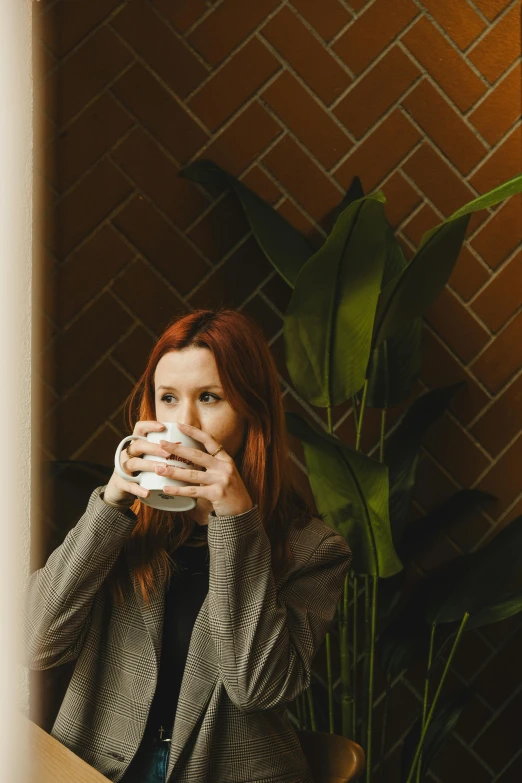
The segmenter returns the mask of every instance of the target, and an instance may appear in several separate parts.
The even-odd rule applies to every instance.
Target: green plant
[[[320,510],[350,544],[354,554],[354,570],[346,579],[337,613],[341,664],[341,696],[342,735],[360,739],[367,756],[366,781],[370,781],[373,769],[372,746],[375,660],[379,657],[389,683],[420,656],[428,659],[422,714],[404,746],[404,780],[411,783],[425,774],[428,764],[465,705],[463,700],[440,702],[440,696],[453,655],[465,629],[482,622],[493,622],[522,610],[521,596],[511,588],[521,520],[517,520],[485,548],[436,574],[411,596],[406,592],[403,568],[436,531],[474,504],[494,499],[485,493],[463,490],[411,530],[407,523],[422,440],[428,428],[443,414],[460,385],[431,390],[414,401],[395,430],[386,438],[386,409],[407,402],[420,375],[422,318],[447,283],[461,249],[472,213],[496,204],[522,190],[521,175],[470,202],[425,234],[408,264],[384,214],[385,195],[379,191],[365,196],[357,178],[337,209],[335,224],[321,247],[314,252],[303,235],[245,185],[211,161],[195,161],[180,172],[183,177],[207,185],[230,188],[237,194],[260,248],[293,291],[283,322],[287,365],[295,389],[307,403],[327,410],[327,432],[294,414],[287,414],[287,429],[303,443],[310,484]],[[369,407],[381,409],[381,428],[378,460],[362,453],[360,448],[365,409]],[[354,450],[333,434],[332,407],[351,400],[356,433]],[[437,645],[441,657],[440,630],[448,623],[458,623],[444,670],[429,705]],[[316,723],[311,690],[295,702],[299,725]],[[331,630],[326,638],[329,729],[334,732],[334,692],[331,673]],[[362,652],[357,613],[361,596],[364,604],[363,684],[361,706],[358,702],[357,664]],[[489,594],[474,592],[478,571],[494,555],[495,566],[489,572]]]

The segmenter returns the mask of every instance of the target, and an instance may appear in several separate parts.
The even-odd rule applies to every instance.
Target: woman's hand
[[[157,444],[141,438],[129,443],[126,449],[122,450],[120,462],[122,469],[130,475],[135,472],[146,471],[154,471],[155,461],[142,459],[140,455],[147,454],[168,458],[170,453]],[[108,501],[122,505],[130,506],[137,498],[148,497],[150,491],[133,482],[124,480],[114,471],[104,491],[104,496]],[[145,436],[152,431],[160,431],[165,429],[164,424],[156,421],[137,421],[132,434]]]
[[[231,456],[222,449],[214,456],[210,456],[222,445],[210,435],[193,426],[177,423],[180,430],[204,445],[207,452],[166,441],[160,441],[160,445],[168,451],[168,456],[179,456],[205,468],[206,472],[156,463],[155,468],[156,474],[195,484],[184,487],[175,487],[166,485],[163,490],[167,494],[206,499],[212,503],[216,515],[225,516],[241,514],[251,509],[254,505]]]

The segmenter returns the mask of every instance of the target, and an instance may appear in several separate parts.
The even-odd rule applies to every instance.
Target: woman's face
[[[212,435],[230,456],[235,457],[243,443],[246,421],[235,412],[225,398],[214,356],[210,349],[191,347],[165,354],[158,363],[155,374],[155,408],[157,420],[167,422],[182,422],[196,427]]]

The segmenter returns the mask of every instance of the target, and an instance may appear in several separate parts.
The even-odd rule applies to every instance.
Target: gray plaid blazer
[[[174,783],[313,783],[310,769],[287,713],[287,705],[310,684],[312,661],[333,619],[352,555],[344,539],[318,518],[300,530],[293,528],[288,539],[295,559],[275,581],[270,560],[270,545],[256,505],[250,511],[234,516],[209,515],[208,540],[210,556],[209,590],[194,624],[173,729],[166,780]],[[92,493],[85,513],[41,568],[28,577],[24,614],[25,665],[33,669],[44,669],[78,659],[51,734],[112,781],[119,781],[139,747],[156,685],[161,648],[164,601],[163,591],[146,606],[129,572],[124,607],[113,604],[106,578],[135,523],[135,518],[103,503],[101,486]]]

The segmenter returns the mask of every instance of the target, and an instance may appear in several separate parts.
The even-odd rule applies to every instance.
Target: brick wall
[[[199,307],[230,306],[247,310],[261,323],[278,362],[286,407],[325,422],[325,412],[305,405],[290,387],[284,363],[282,317],[290,292],[256,246],[235,198],[225,192],[214,196],[176,176],[180,167],[195,158],[209,157],[239,176],[317,244],[330,226],[330,214],[356,174],[367,192],[380,186],[388,197],[387,212],[409,258],[424,232],[465,202],[522,170],[520,8],[519,0],[213,0],[43,0],[35,6],[35,44],[42,82],[37,97],[37,159],[38,215],[43,240],[36,255],[44,278],[42,352],[44,412],[43,459],[81,459],[110,464],[116,443],[126,432],[122,417],[123,404],[157,335],[174,315]],[[518,198],[473,217],[461,255],[447,287],[427,315],[424,334],[424,371],[415,393],[465,379],[447,414],[427,438],[419,468],[412,519],[433,508],[461,486],[492,491],[499,500],[463,520],[450,536],[441,535],[417,565],[424,569],[476,546],[491,530],[522,513],[522,371],[522,200]],[[452,684],[473,683],[477,693],[431,771],[432,782],[515,783],[522,779],[521,682],[522,629],[517,619],[467,634],[452,671]],[[397,782],[400,744],[419,704],[422,670],[395,684],[391,704],[387,781]],[[354,428],[349,405],[334,410],[335,432],[352,444]],[[369,453],[378,441],[379,414],[368,410],[363,447]],[[304,483],[302,450],[293,442],[296,472]],[[389,411],[391,427],[403,410]]]

